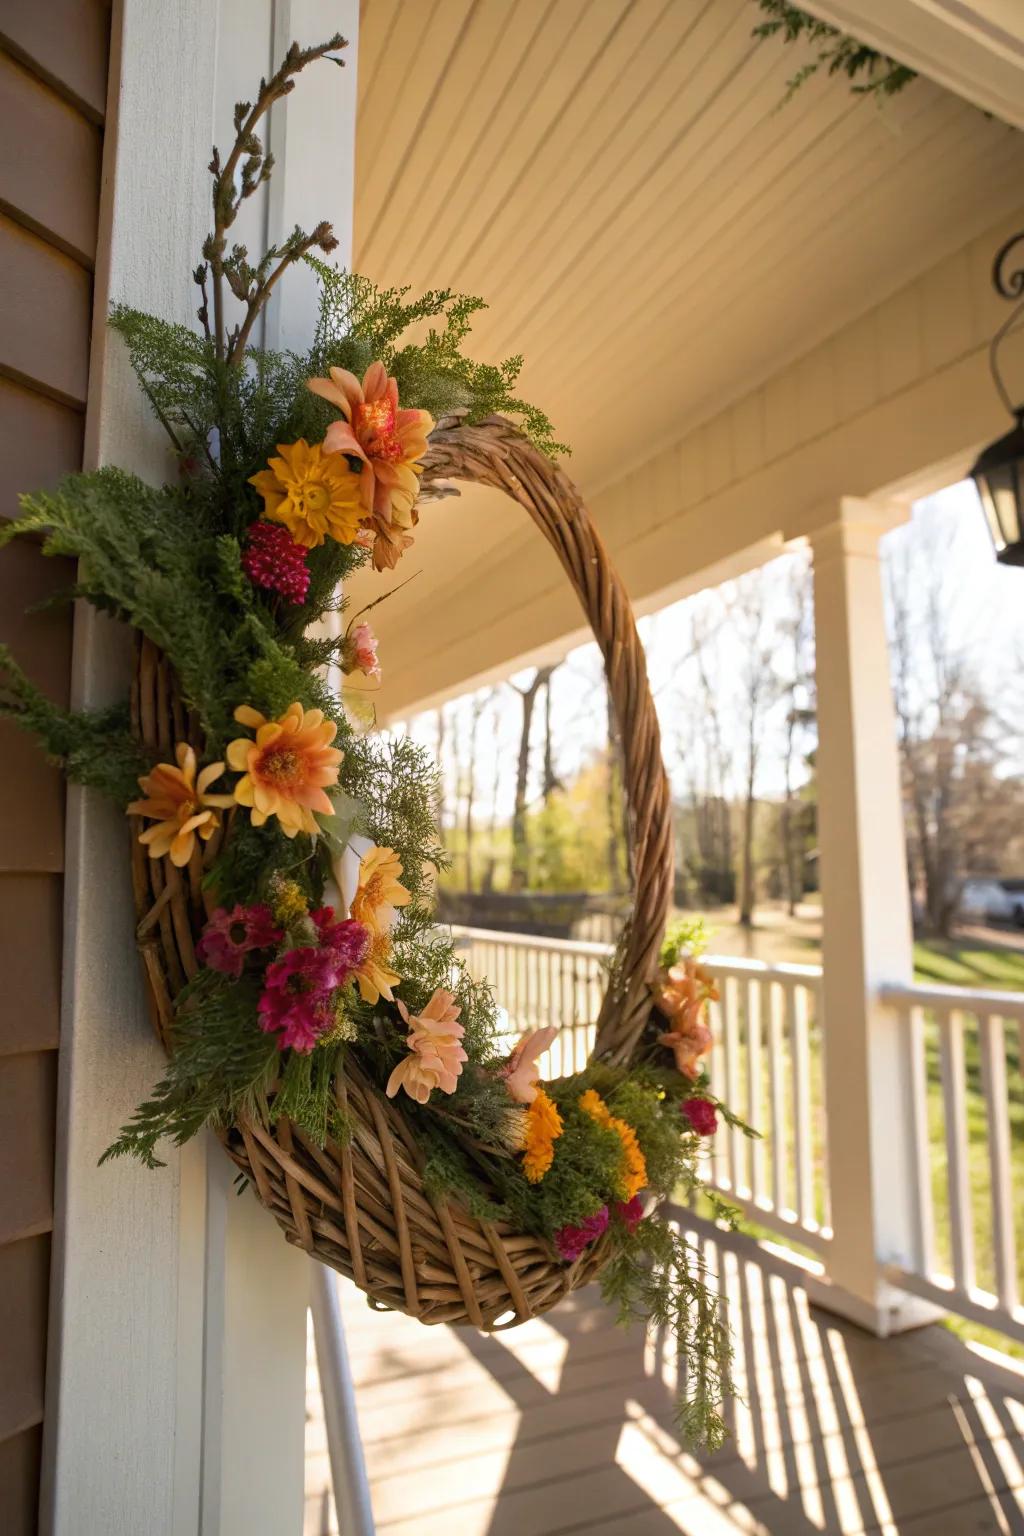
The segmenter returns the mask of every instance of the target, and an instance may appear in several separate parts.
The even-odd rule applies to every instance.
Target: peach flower
[[[405,1004],[397,999],[397,1006],[405,1023],[411,1027],[406,1041],[410,1052],[393,1070],[386,1088],[387,1096],[392,1097],[402,1088],[419,1103],[425,1104],[435,1087],[447,1094],[454,1092],[467,1055],[461,1044],[464,1030],[458,1019],[460,1009],[451,993],[439,987],[419,1015],[410,1015]]]
[[[176,746],[176,764],[160,764],[138,780],[145,798],[131,802],[126,808],[129,813],[152,819],[158,823],[139,834],[139,842],[148,846],[149,856],[155,859],[169,854],[172,864],[180,868],[189,863],[197,837],[206,842],[220,824],[217,809],[230,807],[234,803],[231,794],[208,794],[208,787],[224,773],[224,762],[217,762],[209,765],[197,774],[196,752],[184,741]]]
[[[376,361],[367,369],[361,384],[354,374],[339,368],[330,369],[330,379],[309,379],[308,388],[337,408],[345,419],[330,424],[322,444],[328,454],[340,453],[361,460],[360,493],[365,511],[401,528],[412,527],[412,512],[418,493],[419,461],[426,451],[428,435],[434,422],[426,411],[399,409],[397,381],[389,376],[383,363]]]
[[[397,916],[396,908],[408,905],[412,899],[411,893],[397,879],[403,872],[403,866],[392,848],[372,846],[361,859],[358,886],[351,903],[350,915],[373,932],[387,932],[393,925]]]
[[[505,1085],[511,1097],[517,1102],[523,1104],[532,1104],[537,1097],[539,1074],[536,1064],[537,1058],[549,1048],[559,1032],[559,1027],[549,1026],[541,1029],[526,1032],[517,1043],[501,1070]]]
[[[233,714],[237,722],[256,731],[255,741],[238,737],[227,746],[227,759],[230,767],[243,775],[235,785],[234,798],[240,804],[250,808],[253,825],[261,826],[274,814],[289,839],[301,831],[315,836],[320,830],[313,813],[333,814],[334,808],[324,789],[336,783],[343,753],[331,746],[337,727],[318,710],[306,710],[296,701],[277,720],[270,720],[249,706],[239,706]]]

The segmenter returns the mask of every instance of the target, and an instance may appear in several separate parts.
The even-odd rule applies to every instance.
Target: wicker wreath
[[[423,1156],[400,1108],[351,1065],[334,1087],[352,1135],[345,1145],[329,1140],[322,1148],[282,1116],[272,1128],[242,1118],[221,1136],[223,1146],[292,1242],[355,1282],[378,1308],[402,1310],[426,1323],[468,1324],[487,1331],[512,1326],[549,1309],[599,1271],[609,1248],[605,1236],[569,1266],[543,1238],[472,1218],[454,1201],[429,1196],[422,1181]],[[595,1055],[619,1063],[629,1062],[651,1011],[650,990],[669,903],[672,879],[671,816],[657,720],[629,600],[574,484],[506,419],[497,416],[472,426],[455,414],[437,423],[423,467],[421,501],[457,493],[452,480],[497,487],[523,506],[559,555],[601,649],[624,750],[624,779],[630,821],[633,906],[597,1022]],[[201,882],[225,835],[223,828],[179,871],[167,858],[148,859],[133,818],[133,883],[138,923],[137,936],[157,1029],[164,1046],[172,1048],[172,998],[197,971],[195,943],[213,905]],[[175,742],[198,735],[177,698],[171,667],[149,640],[139,639],[132,700],[133,723],[145,746],[167,758]]]

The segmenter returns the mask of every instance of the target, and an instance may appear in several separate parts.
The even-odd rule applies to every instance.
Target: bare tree
[[[535,705],[540,691],[547,683],[555,667],[549,666],[536,669],[533,677],[524,689],[510,683],[521,699],[522,711],[512,825],[512,887],[525,888],[529,882],[529,841],[527,819],[527,794],[529,773],[531,729]]]
[[[889,553],[886,569],[890,620],[890,648],[906,813],[908,873],[912,892],[919,893],[925,927],[941,936],[949,933],[958,904],[961,884],[969,873],[997,872],[1019,826],[1020,786],[1005,774],[1011,740],[1020,728],[999,715],[986,674],[972,664],[967,644],[955,634],[956,571],[949,540],[933,537],[926,542],[905,540]]]
[[[435,759],[438,771],[435,806],[435,818],[439,834],[443,838],[446,811],[445,798],[445,786],[446,720],[445,709],[443,705],[437,709],[435,718],[436,730],[436,740]]]
[[[489,693],[474,695],[470,706],[464,818],[465,841],[464,854],[465,890],[470,893],[473,889],[473,850],[474,824],[473,820],[477,766],[476,761],[479,726],[482,715],[497,691],[492,689]]]
[[[729,604],[729,612],[742,647],[742,658],[738,674],[738,696],[743,732],[742,766],[744,794],[742,805],[739,923],[746,927],[752,926],[756,892],[754,852],[757,776],[765,715],[778,698],[778,684],[772,666],[773,648],[766,611],[764,582],[761,571],[753,571],[739,580]]]
[[[782,689],[785,707],[783,762],[784,796],[779,822],[784,887],[789,914],[794,915],[803,890],[803,863],[794,790],[794,769],[799,759],[802,741],[815,719],[814,698],[814,644],[812,574],[810,564],[795,560],[790,568],[787,593],[788,612],[780,625],[784,647],[785,682]]]

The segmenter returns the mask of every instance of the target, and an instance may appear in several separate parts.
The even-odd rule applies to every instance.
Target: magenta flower
[[[287,528],[270,522],[258,521],[249,526],[248,543],[241,559],[243,569],[253,585],[277,592],[289,603],[298,605],[304,602],[308,591],[310,576],[306,561],[307,550],[293,540]]]
[[[617,1218],[625,1226],[628,1233],[632,1236],[644,1215],[643,1198],[638,1194],[632,1197],[628,1202],[618,1202],[615,1207],[615,1214]]]
[[[316,929],[322,946],[329,948],[339,963],[351,975],[366,957],[370,942],[370,934],[365,925],[353,919],[346,919],[338,922],[334,922],[334,909],[329,906],[311,911],[310,917]]]
[[[701,1097],[691,1097],[684,1100],[680,1107],[683,1114],[689,1121],[693,1132],[702,1136],[711,1136],[717,1131],[717,1114],[713,1102]]]
[[[554,1242],[560,1256],[566,1262],[573,1262],[578,1259],[585,1249],[598,1239],[607,1229],[609,1218],[608,1206],[604,1205],[596,1212],[585,1220],[580,1227],[566,1225],[555,1234]]]
[[[237,905],[232,909],[218,908],[212,914],[196,947],[197,958],[205,966],[237,979],[241,975],[246,957],[250,952],[271,947],[280,941],[282,934],[274,922],[271,911],[265,904],[250,906]]]

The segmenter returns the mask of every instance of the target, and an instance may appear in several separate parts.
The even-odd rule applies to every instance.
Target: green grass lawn
[[[914,946],[915,980],[924,984],[960,986],[989,989],[1006,989],[1024,992],[1024,950],[980,946],[955,940],[935,940],[918,940]]]

